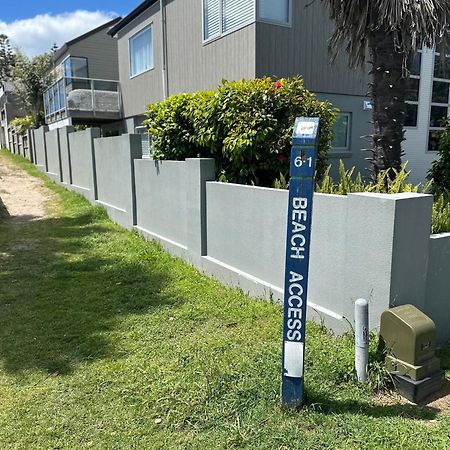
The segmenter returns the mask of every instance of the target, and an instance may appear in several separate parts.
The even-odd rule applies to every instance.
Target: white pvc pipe
[[[368,301],[364,299],[358,299],[355,303],[355,365],[357,376],[359,382],[365,382],[367,378],[368,355],[369,345]]]
[[[164,0],[160,0],[160,10],[161,32],[161,48],[162,70],[162,76],[163,98],[164,100],[168,98],[168,85],[167,62],[167,34],[166,13],[165,4]]]

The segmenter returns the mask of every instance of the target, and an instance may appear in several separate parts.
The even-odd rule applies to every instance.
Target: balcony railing
[[[65,77],[60,79],[50,86],[44,93],[44,107],[47,124],[55,122],[69,117],[81,119],[93,119],[112,120],[121,118],[121,100],[120,85],[118,81],[86,78],[77,78]]]

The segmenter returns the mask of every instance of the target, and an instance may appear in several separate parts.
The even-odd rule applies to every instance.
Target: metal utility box
[[[440,369],[440,360],[435,356],[436,346],[436,331],[434,322],[422,312],[412,305],[402,305],[384,311],[381,316],[380,335],[384,343],[387,355],[385,361],[388,371],[397,375],[402,375],[416,381],[424,378],[434,373]]]

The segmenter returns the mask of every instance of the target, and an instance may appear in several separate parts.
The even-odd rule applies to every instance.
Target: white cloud
[[[0,33],[6,34],[9,38],[13,47],[17,47],[30,57],[50,50],[54,43],[60,46],[72,39],[101,25],[117,16],[115,13],[111,12],[79,10],[78,11],[56,14],[55,15],[49,14],[38,15],[32,18],[19,20],[10,23],[0,22]]]

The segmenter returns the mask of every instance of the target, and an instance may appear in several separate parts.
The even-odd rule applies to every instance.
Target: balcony
[[[45,119],[47,124],[51,124],[64,119],[71,118],[73,124],[82,123],[105,122],[117,120],[121,118],[121,100],[120,85],[118,81],[85,78],[63,77],[50,86],[44,93],[44,101]]]

